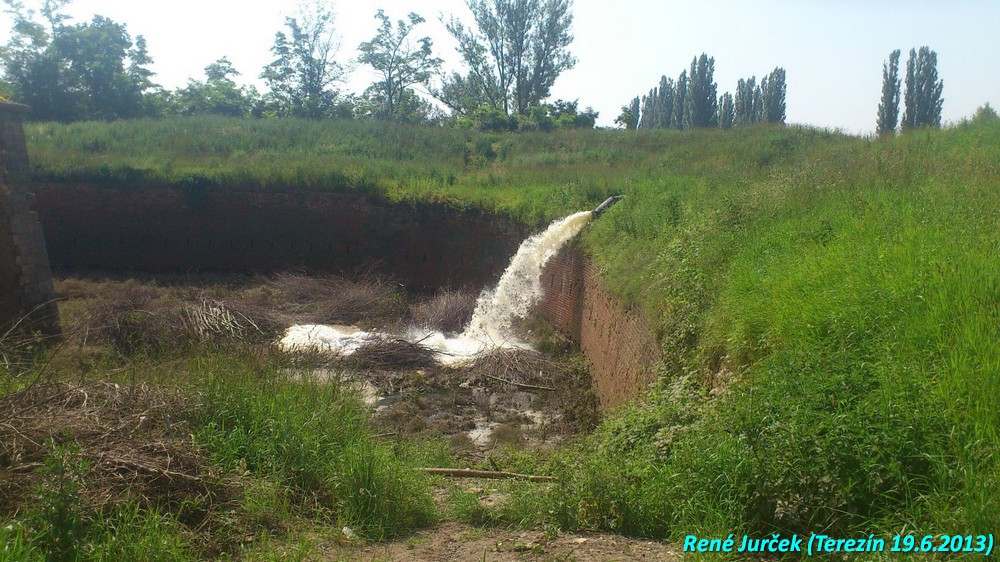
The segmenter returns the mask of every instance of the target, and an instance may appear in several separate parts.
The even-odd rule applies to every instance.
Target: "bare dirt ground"
[[[472,527],[461,523],[447,522],[432,528],[424,530],[405,540],[366,546],[345,546],[332,543],[320,546],[317,551],[327,560],[360,560],[376,562],[394,562],[483,561],[490,562],[513,561],[548,562],[667,561],[680,560],[681,555],[677,548],[660,542],[625,538],[616,535],[600,534],[551,534],[540,530],[518,531]]]

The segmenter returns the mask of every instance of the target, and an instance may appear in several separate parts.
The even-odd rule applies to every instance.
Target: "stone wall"
[[[579,345],[590,370],[594,391],[603,409],[616,407],[640,396],[642,391],[655,377],[653,367],[660,358],[661,349],[642,310],[627,307],[606,291],[597,269],[577,248],[569,246],[553,257],[543,270],[542,283],[545,292],[541,307],[542,315]]]
[[[119,188],[80,184],[36,184],[36,205],[48,242],[52,267],[58,271],[97,270],[185,273],[203,272],[260,273],[299,268],[311,271],[353,274],[362,269],[392,276],[413,292],[429,292],[444,287],[478,289],[497,280],[528,230],[523,225],[503,217],[482,212],[456,210],[436,205],[381,202],[350,193],[304,191],[288,193],[232,190],[198,191],[150,186]]]
[[[32,196],[28,191],[29,166],[23,128],[23,116],[27,106],[0,102],[0,336],[14,326],[50,334],[58,332],[58,315],[54,300],[54,293],[45,242],[37,214],[31,211]]]

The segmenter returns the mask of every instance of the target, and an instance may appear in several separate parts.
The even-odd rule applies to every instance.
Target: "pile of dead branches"
[[[472,375],[469,382],[480,386],[495,387],[499,385],[508,390],[513,387],[543,390],[555,390],[555,383],[566,370],[565,365],[536,351],[524,349],[508,349],[498,348],[477,357],[471,367]]]
[[[346,358],[348,363],[359,368],[371,368],[389,370],[415,368],[428,368],[437,365],[434,351],[426,346],[401,339],[384,336],[377,336],[368,340],[352,354]]]
[[[119,352],[127,354],[145,351],[157,351],[180,347],[190,342],[193,335],[187,327],[181,302],[154,287],[133,283],[125,283],[93,295],[87,310],[70,329],[80,335],[84,343],[93,342],[107,344]]]
[[[0,399],[0,499],[0,519],[26,508],[45,475],[46,458],[60,445],[71,443],[78,448],[80,465],[85,468],[81,496],[83,506],[96,509],[110,502],[129,500],[181,511],[197,505],[201,516],[210,505],[231,495],[230,488],[210,472],[208,460],[190,441],[189,430],[183,421],[186,405],[182,395],[142,385],[132,386],[104,383],[76,386],[63,383],[36,384]],[[187,513],[188,517],[200,517],[198,513]]]
[[[412,305],[410,310],[411,320],[415,326],[447,333],[460,333],[470,321],[476,306],[476,297],[473,293],[453,290],[445,290],[422,302]]]
[[[286,272],[275,274],[264,279],[261,286],[234,296],[226,301],[227,306],[233,311],[253,320],[259,328],[277,334],[292,324],[356,324],[383,325],[398,321],[405,315],[404,297],[400,287],[383,278],[370,275],[363,275],[353,278],[331,275],[308,275],[300,273]]]

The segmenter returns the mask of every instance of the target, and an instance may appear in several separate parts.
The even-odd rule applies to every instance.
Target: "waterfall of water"
[[[582,211],[553,222],[541,233],[531,236],[522,243],[495,288],[482,292],[471,321],[459,337],[448,337],[438,332],[414,331],[406,336],[438,352],[440,360],[445,363],[452,363],[473,358],[483,351],[500,347],[528,347],[522,342],[518,341],[513,332],[514,319],[525,317],[542,296],[541,271],[550,258],[554,256],[564,244],[577,235],[595,216],[592,211]],[[343,326],[299,325],[289,328],[279,345],[288,350],[315,350],[348,356],[374,334]]]

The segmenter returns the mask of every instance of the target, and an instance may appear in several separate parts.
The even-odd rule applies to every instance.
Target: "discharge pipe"
[[[594,218],[598,218],[613,205],[623,198],[623,195],[615,195],[610,197],[603,202],[596,208],[592,211]]]

